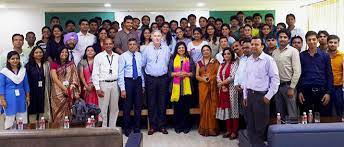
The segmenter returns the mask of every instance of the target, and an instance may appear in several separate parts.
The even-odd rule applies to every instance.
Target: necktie
[[[132,61],[133,75],[133,79],[137,79],[138,75],[136,62],[135,55],[134,53],[133,56]]]
[[[71,60],[69,61],[74,61],[73,51],[71,49],[70,54],[70,56]]]

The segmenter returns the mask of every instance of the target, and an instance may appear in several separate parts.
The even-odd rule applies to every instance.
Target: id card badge
[[[109,74],[112,74],[112,69],[109,69]]]
[[[63,84],[66,88],[67,87],[69,86],[69,82],[68,81],[64,81]]]
[[[43,81],[38,81],[38,87],[43,87]]]
[[[19,89],[15,89],[15,96],[20,96],[20,94]]]

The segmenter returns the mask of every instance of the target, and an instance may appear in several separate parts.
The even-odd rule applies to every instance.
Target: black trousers
[[[264,141],[266,136],[265,134],[267,126],[268,126],[269,122],[269,104],[265,104],[263,99],[266,93],[267,92],[261,92],[250,90],[248,90],[247,101],[247,109],[246,113],[247,119],[247,128],[249,140],[252,147],[265,147]]]
[[[168,77],[169,76],[165,75],[159,77],[155,77],[148,75],[146,75],[145,82],[148,99],[147,98],[148,104],[148,115],[149,119],[150,127],[155,130],[158,130],[166,128],[166,107],[168,96],[168,88],[169,84],[168,81]]]
[[[301,107],[301,115],[304,111],[305,112],[308,114],[309,110],[312,110],[314,114],[314,112],[320,112],[320,115],[323,116],[332,116],[332,111],[331,102],[331,98],[329,103],[325,106],[323,105],[321,100],[326,93],[325,88],[317,87],[314,86],[314,87],[303,88],[301,91],[303,94],[305,101]]]
[[[192,98],[192,96],[190,95],[186,96],[180,96],[179,101],[173,103],[174,109],[174,116],[175,122],[174,120],[175,125],[175,129],[178,130],[184,131],[185,130],[190,129],[190,119],[189,121],[190,115],[189,111],[190,109],[190,102]]]
[[[140,130],[141,116],[142,105],[143,97],[142,85],[142,81],[141,77],[140,77],[135,80],[134,80],[131,78],[125,78],[125,86],[127,97],[128,98],[123,99],[123,106],[124,104],[123,111],[123,126],[125,130],[129,130],[134,129],[135,132],[138,132]],[[131,118],[130,111],[132,110],[132,107],[134,107],[134,120],[132,123]]]

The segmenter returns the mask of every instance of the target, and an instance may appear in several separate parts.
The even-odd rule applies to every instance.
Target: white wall
[[[1,36],[0,43],[0,50],[13,48],[12,47],[12,43],[11,38],[13,34],[18,33],[22,34],[25,36],[26,32],[31,31],[35,32],[37,36],[37,39],[40,39],[41,34],[40,31],[44,23],[44,13],[42,9],[0,9],[0,17],[2,21],[2,23],[0,23],[0,38]]]

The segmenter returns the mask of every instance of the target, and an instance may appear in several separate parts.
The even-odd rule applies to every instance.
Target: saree
[[[73,100],[73,95],[78,95],[80,94],[79,85],[79,80],[76,67],[74,63],[75,62],[68,62],[68,63],[61,65],[55,64],[57,63],[52,63],[51,68],[51,69],[55,69],[58,77],[58,80],[62,82],[63,83],[64,81],[68,81],[69,85],[67,87],[68,91],[68,95],[64,94],[62,89],[54,82],[52,82],[51,93],[51,107],[52,111],[53,127],[55,128],[60,127],[65,116],[69,116],[70,119],[71,112],[71,108]],[[77,88],[73,89],[71,88],[71,85],[73,85]]]
[[[199,134],[205,136],[214,136],[218,135],[218,126],[216,118],[216,109],[218,105],[218,93],[217,82],[216,78],[218,69],[219,67],[219,63],[216,59],[211,59],[215,61],[214,62],[210,62],[207,66],[203,64],[202,60],[198,62],[199,67],[199,76],[204,77],[206,77],[205,76],[209,78],[209,82],[208,83],[202,82],[204,81],[199,81],[199,95],[200,115],[200,122],[198,130]]]
[[[85,80],[87,84],[91,84],[92,83],[91,76],[92,78],[93,64],[88,64],[87,60],[83,59],[78,65],[82,67],[82,71],[80,72],[83,72]],[[97,96],[95,88],[93,86],[92,90],[88,91],[87,92],[86,88],[83,88],[82,93],[83,98],[84,98],[86,103],[89,104],[94,104],[98,106],[98,96]]]

